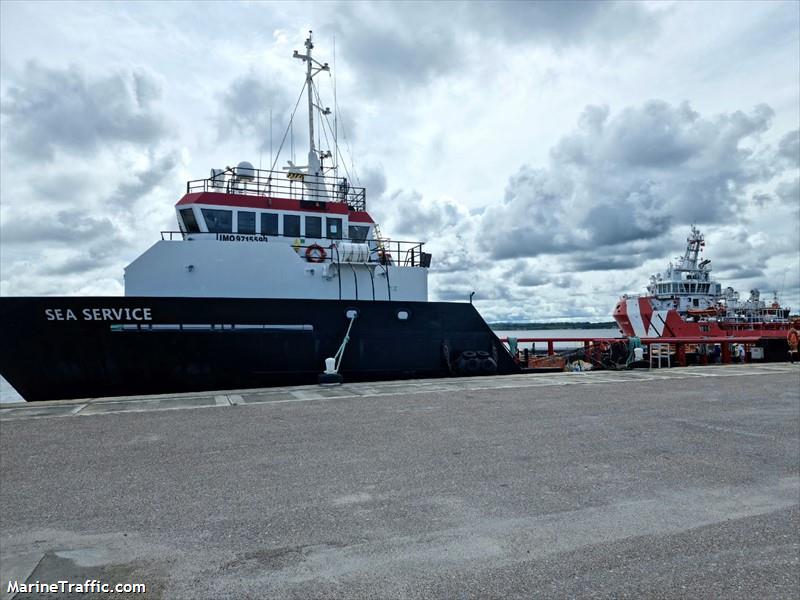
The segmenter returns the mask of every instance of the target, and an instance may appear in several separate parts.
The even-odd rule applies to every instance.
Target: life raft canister
[[[798,350],[798,345],[800,341],[800,335],[797,329],[791,327],[787,334],[787,342],[789,346],[790,351],[795,352]]]
[[[324,248],[316,243],[309,246],[306,250],[305,255],[308,262],[317,263],[323,262],[326,258],[326,253]]]

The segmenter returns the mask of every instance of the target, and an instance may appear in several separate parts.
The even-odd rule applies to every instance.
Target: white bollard
[[[333,374],[336,372],[335,367],[335,359],[330,357],[325,359],[325,373],[328,374]]]

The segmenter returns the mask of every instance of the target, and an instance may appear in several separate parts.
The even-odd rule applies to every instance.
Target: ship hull
[[[623,334],[629,337],[637,337],[647,340],[667,339],[672,340],[678,339],[685,342],[702,343],[706,340],[717,340],[729,338],[739,342],[751,340],[753,344],[765,348],[765,360],[786,360],[788,347],[786,339],[790,328],[789,322],[736,322],[696,319],[684,319],[677,310],[654,310],[649,297],[623,297],[616,305],[613,316]]]
[[[486,351],[495,359],[498,374],[518,372],[517,364],[471,304],[465,303],[137,297],[0,297],[0,372],[27,401],[252,388],[315,383],[327,357],[334,356],[347,332],[353,309],[356,313],[339,371],[347,381],[434,377],[454,375],[457,357],[465,350]]]

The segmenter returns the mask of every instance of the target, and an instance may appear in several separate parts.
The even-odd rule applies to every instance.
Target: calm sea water
[[[548,337],[556,339],[574,337],[616,337],[620,335],[617,329],[561,329],[557,330],[499,330],[495,333],[502,338],[508,337],[527,338],[531,337],[538,338]],[[0,377],[0,403],[7,403],[24,401],[18,393],[4,378]],[[579,346],[579,343],[561,342],[555,342],[555,348],[562,349]],[[519,348],[531,348],[531,343],[519,343]],[[547,347],[542,343],[537,346],[543,349]]]
[[[495,333],[501,338],[511,337],[522,338],[550,338],[554,339],[565,338],[586,338],[590,337],[597,338],[610,338],[622,336],[619,330],[615,328],[609,329],[565,329],[543,330],[496,330]],[[554,342],[554,349],[564,349],[583,346],[581,342]],[[518,345],[520,349],[527,348],[531,348],[532,343],[526,343],[520,342]],[[536,344],[537,349],[546,349],[546,343],[542,342]]]
[[[17,392],[4,378],[0,376],[0,404],[5,403],[19,402],[23,401],[22,397]]]

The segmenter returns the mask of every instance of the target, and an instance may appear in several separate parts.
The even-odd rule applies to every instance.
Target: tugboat
[[[650,277],[646,295],[623,295],[614,308],[613,315],[624,336],[648,339],[664,338],[694,340],[701,344],[707,339],[731,338],[752,340],[754,345],[764,349],[766,358],[786,359],[787,339],[790,346],[797,335],[796,324],[790,320],[790,309],[781,306],[775,293],[771,302],[764,301],[758,289],[752,289],[747,300],[740,300],[739,293],[729,286],[723,289],[720,283],[712,279],[710,259],[700,257],[705,245],[704,235],[692,225],[684,255],[675,259],[676,263],[670,263],[665,271]]]
[[[282,170],[257,170],[249,162],[211,171],[209,178],[190,181],[176,206],[177,230],[160,233],[162,238],[124,269],[125,297],[0,297],[0,373],[27,401],[248,388],[307,383],[456,375],[502,374],[520,371],[517,364],[471,303],[428,302],[427,281],[431,258],[421,243],[387,240],[366,209],[366,190],[339,176],[335,154],[315,147],[315,124],[330,129],[329,109],[322,109],[314,77],[330,68],[312,57],[311,31],[303,52],[293,55],[305,63],[309,132],[308,165],[289,164]]]

